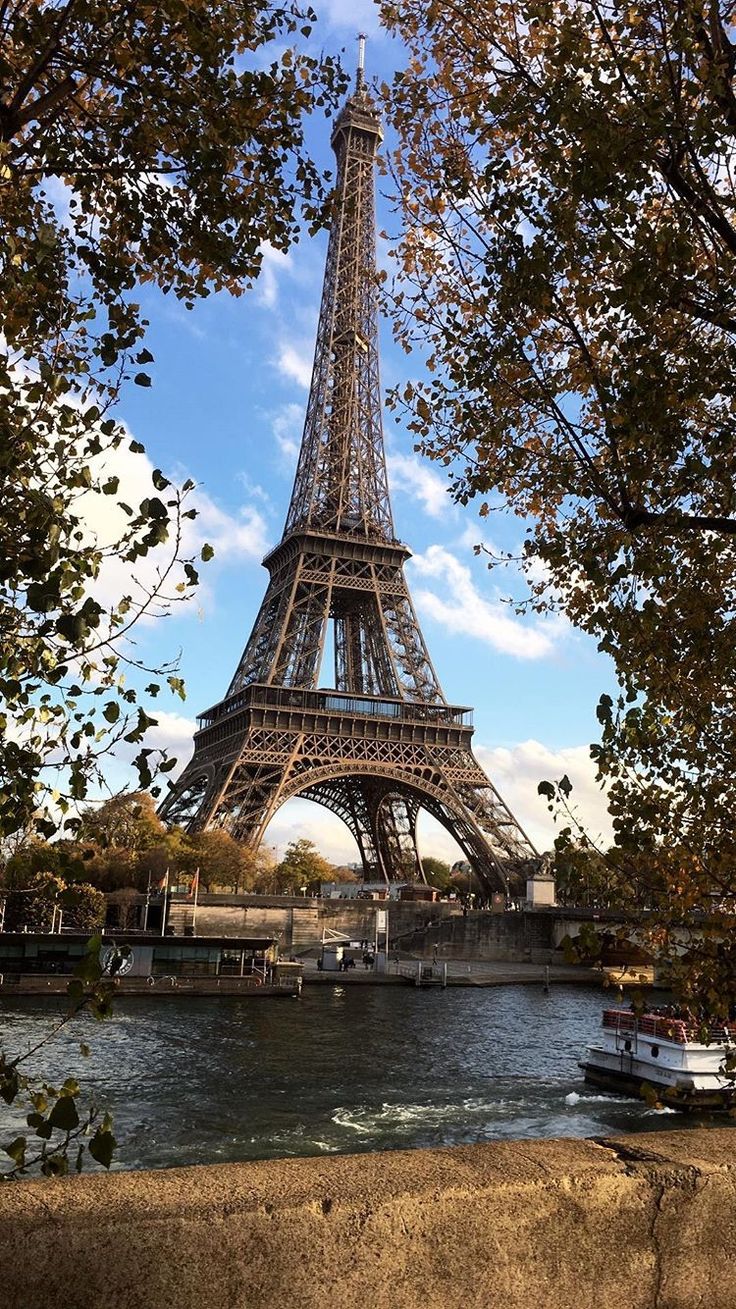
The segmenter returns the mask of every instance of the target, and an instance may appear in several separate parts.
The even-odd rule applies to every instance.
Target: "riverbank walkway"
[[[517,985],[573,984],[591,986],[604,984],[605,974],[600,970],[578,965],[547,965],[530,963],[476,961],[442,959],[441,964],[447,963],[447,986],[487,987]],[[319,984],[328,985],[412,985],[414,973],[409,978],[405,971],[416,969],[417,957],[407,956],[397,959],[391,958],[385,974],[365,969],[360,964],[346,971],[330,971],[318,969],[316,959],[304,958],[303,985]]]

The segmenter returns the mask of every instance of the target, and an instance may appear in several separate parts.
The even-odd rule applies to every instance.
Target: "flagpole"
[[[151,871],[149,866],[147,886],[143,920],[143,931],[147,931],[148,927],[148,919],[150,902],[151,882]]]
[[[196,920],[198,900],[199,881],[200,871],[199,866],[195,873],[195,881],[194,900],[192,924],[193,934],[196,935]]]
[[[163,893],[162,921],[161,926],[161,936],[165,935],[167,912],[169,877],[169,868],[167,867],[165,875]]]

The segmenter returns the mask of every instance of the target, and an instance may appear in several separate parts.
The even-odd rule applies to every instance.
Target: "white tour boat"
[[[585,1059],[581,1064],[587,1082],[611,1091],[640,1095],[644,1084],[652,1088],[659,1098],[676,1108],[729,1108],[736,1099],[736,1085],[724,1072],[724,1058],[736,1049],[736,1023],[709,1028],[706,1034],[699,1025],[682,1017],[652,1011],[639,1015],[624,1009],[606,1009],[603,1014],[600,1040],[588,1048]]]

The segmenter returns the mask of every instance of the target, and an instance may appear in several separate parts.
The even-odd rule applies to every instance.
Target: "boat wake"
[[[572,1107],[582,1104],[603,1103],[613,1105],[625,1103],[642,1103],[634,1097],[627,1097],[619,1095],[611,1095],[595,1094],[587,1095],[572,1091],[564,1097],[565,1104]]]
[[[417,1128],[438,1129],[455,1127],[479,1129],[482,1125],[494,1122],[507,1122],[533,1107],[530,1099],[501,1097],[491,1100],[480,1098],[467,1098],[460,1101],[401,1103],[383,1102],[379,1107],[361,1106],[355,1108],[339,1107],[332,1112],[332,1120],[338,1127],[360,1135],[389,1134],[397,1136],[414,1134]]]

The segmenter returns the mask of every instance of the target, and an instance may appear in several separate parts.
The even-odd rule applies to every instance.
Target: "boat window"
[[[657,1058],[659,1055],[659,1045],[652,1045],[651,1049],[651,1053],[652,1057]]]
[[[630,1039],[626,1039],[625,1042],[625,1050],[626,1052],[630,1052],[632,1047],[632,1044]]]

